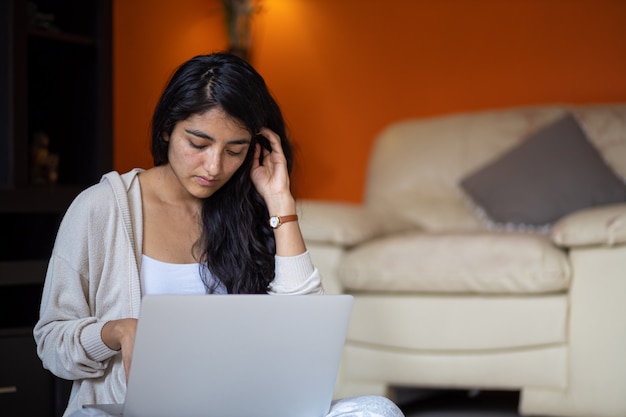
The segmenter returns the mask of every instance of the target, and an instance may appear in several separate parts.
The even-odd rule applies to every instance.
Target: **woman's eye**
[[[189,141],[190,146],[196,149],[202,149],[206,146],[203,144],[197,144],[192,141]]]
[[[233,156],[238,156],[242,154],[244,152],[242,151],[235,151],[229,150],[227,151],[228,155]]]

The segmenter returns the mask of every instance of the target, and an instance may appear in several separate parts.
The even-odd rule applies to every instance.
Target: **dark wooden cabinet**
[[[41,285],[36,283],[26,284],[22,283],[18,285],[4,285],[0,294],[0,415],[16,417],[45,416],[60,416],[59,412],[66,401],[67,390],[61,387],[69,384],[56,378],[43,368],[36,352],[36,347],[32,333],[32,325],[36,320],[38,308],[38,299],[41,293]]]
[[[0,5],[0,415],[23,416],[57,416],[62,411],[67,394],[67,383],[59,380],[43,369],[36,353],[32,332],[37,316],[46,267],[59,223],[69,204],[81,190],[99,181],[101,175],[112,169],[112,0],[4,0]]]
[[[45,416],[54,416],[55,379],[41,367],[41,363],[36,355],[36,348],[30,331],[26,328],[0,332],[0,370],[0,413],[7,416],[18,417]]]

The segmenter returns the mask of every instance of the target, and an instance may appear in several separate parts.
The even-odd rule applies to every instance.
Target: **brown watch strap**
[[[299,219],[298,218],[297,214],[291,214],[293,215],[276,216],[278,215],[271,216],[270,220],[270,224],[273,228],[277,228],[281,226],[282,224],[293,221],[297,221]],[[278,223],[277,224],[273,225],[272,224],[273,219],[278,219]]]
[[[280,224],[282,224],[293,221],[297,221],[298,219],[298,215],[296,214],[291,214],[293,215],[277,216],[279,218],[280,222]]]

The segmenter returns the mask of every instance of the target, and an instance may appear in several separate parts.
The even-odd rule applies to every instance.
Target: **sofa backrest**
[[[604,157],[607,163],[621,178],[626,179],[626,104],[611,104],[605,105],[531,107],[450,115],[431,118],[400,121],[386,128],[375,141],[369,165],[365,194],[365,205],[400,218],[430,231],[463,230],[474,230],[484,228],[460,191],[459,183],[464,177],[498,157],[537,130],[569,112],[575,114],[589,137]]]

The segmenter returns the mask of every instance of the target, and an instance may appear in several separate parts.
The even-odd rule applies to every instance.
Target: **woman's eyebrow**
[[[194,136],[211,141],[212,142],[217,142],[214,138],[207,134],[203,132],[198,130],[184,128],[185,132]],[[243,145],[252,143],[250,139],[245,139],[241,138],[243,139],[236,139],[226,142],[229,144],[238,145],[240,144]]]

